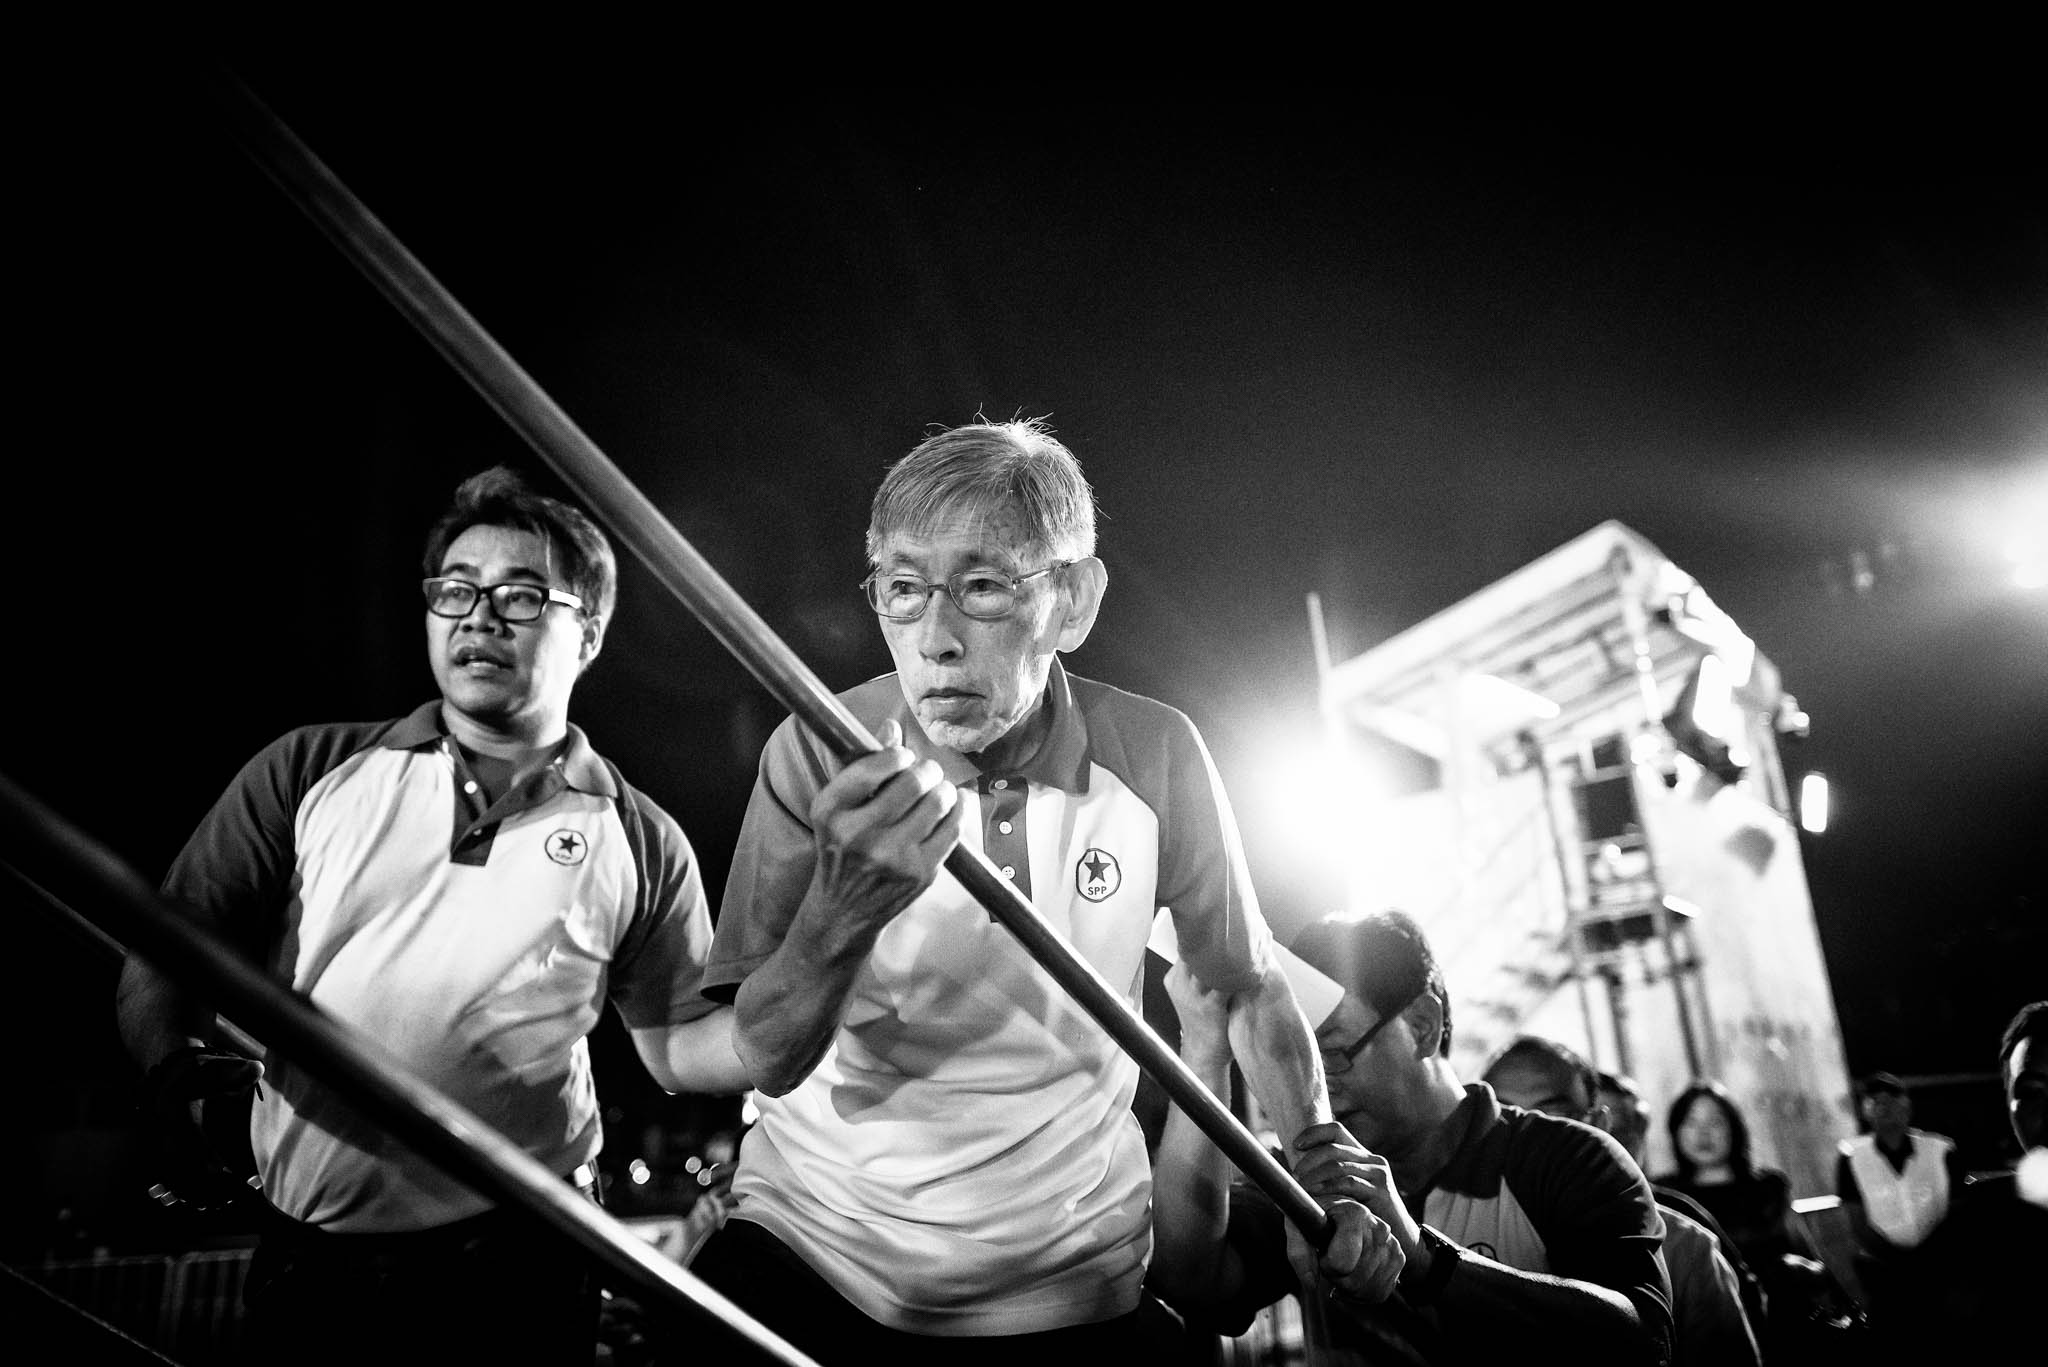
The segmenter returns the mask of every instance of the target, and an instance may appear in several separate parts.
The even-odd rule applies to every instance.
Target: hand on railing
[[[148,1190],[152,1199],[165,1206],[213,1212],[262,1187],[245,1160],[238,1162],[211,1135],[227,1126],[210,1124],[206,1108],[227,1109],[246,1135],[246,1109],[227,1105],[247,1095],[263,1074],[263,1063],[243,1055],[193,1044],[172,1052],[145,1073],[140,1110],[164,1176]]]

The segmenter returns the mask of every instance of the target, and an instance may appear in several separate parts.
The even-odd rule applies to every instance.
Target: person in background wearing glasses
[[[176,859],[162,887],[167,898],[556,1173],[593,1195],[602,1130],[586,1038],[608,1000],[617,1007],[649,1072],[666,1090],[734,1094],[747,1083],[731,1041],[731,1015],[697,990],[712,931],[697,862],[677,822],[626,781],[567,718],[572,690],[601,648],[615,598],[616,562],[604,535],[581,513],[496,468],[465,481],[426,540],[425,645],[440,697],[393,721],[300,727],[249,760]],[[144,1076],[148,1106],[179,1161],[170,1185],[196,1206],[221,1200],[227,1169],[194,1134],[194,1107],[256,1089],[247,1129],[264,1200],[247,1294],[254,1362],[462,1361],[591,1362],[599,1305],[586,1258],[443,1172],[361,1117],[299,1061],[273,1052],[262,1064],[218,1047],[211,1007],[184,986],[131,956],[119,984],[119,1027]]]
[[[873,501],[865,546],[873,571],[861,585],[897,668],[839,696],[883,748],[841,767],[817,739],[787,720],[766,744],[719,913],[706,990],[737,1003],[736,1043],[757,1088],[760,1118],[742,1142],[729,1218],[691,1266],[699,1276],[824,1362],[1155,1362],[1139,1304],[1150,1241],[1150,1164],[1132,1103],[1138,1068],[995,918],[939,867],[956,840],[984,854],[1106,980],[1135,999],[1155,913],[1170,907],[1183,958],[1228,1001],[1268,1113],[1291,1134],[1329,1115],[1310,1030],[1276,964],[1219,777],[1190,719],[1166,705],[1066,674],[1057,655],[1080,648],[1098,619],[1108,575],[1095,553],[1094,497],[1073,454],[1038,423],[975,423],[933,435],[889,469]],[[1391,1246],[1360,1207],[1348,1207],[1329,1257],[1342,1273],[1366,1277]]]
[[[1405,913],[1389,911],[1363,917],[1331,915],[1310,923],[1291,942],[1293,955],[1343,990],[1317,1031],[1336,1122],[1310,1128],[1295,1141],[1296,1175],[1317,1198],[1360,1201],[1391,1228],[1405,1256],[1395,1295],[1379,1303],[1349,1295],[1344,1285],[1303,1286],[1299,1252],[1270,1199],[1241,1181],[1224,1187],[1220,1155],[1177,1114],[1168,1119],[1155,1175],[1157,1239],[1153,1285],[1191,1323],[1239,1336],[1259,1310],[1289,1295],[1302,1295],[1304,1326],[1321,1325],[1327,1360],[1401,1363],[1496,1362],[1543,1350],[1602,1365],[1670,1361],[1672,1325],[1669,1279],[1659,1253],[1664,1227],[1645,1179],[1614,1139],[1593,1127],[1500,1105],[1486,1083],[1462,1084],[1451,1064],[1452,1014],[1447,984],[1422,931]],[[1217,1068],[1221,1019],[1213,997],[1167,976],[1183,1021],[1183,1058],[1199,1073]]]

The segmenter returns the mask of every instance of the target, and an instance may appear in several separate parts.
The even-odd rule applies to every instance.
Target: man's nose
[[[957,658],[963,648],[958,625],[963,616],[942,586],[935,586],[928,599],[926,610],[916,623],[918,648],[921,655],[928,660],[941,661]]]
[[[498,614],[489,594],[485,593],[478,595],[469,612],[456,621],[456,631],[470,631],[499,632],[508,629],[509,625]]]

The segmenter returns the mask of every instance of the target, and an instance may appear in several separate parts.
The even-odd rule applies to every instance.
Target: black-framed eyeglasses
[[[1371,1043],[1378,1034],[1399,1017],[1424,994],[1418,992],[1366,1030],[1348,1046],[1320,1046],[1325,1075],[1340,1075],[1349,1071],[1357,1058]]]
[[[583,599],[574,594],[545,585],[514,581],[485,586],[461,578],[432,577],[421,581],[427,607],[434,615],[454,619],[464,618],[472,612],[480,597],[488,597],[493,612],[500,620],[511,623],[531,622],[540,618],[550,603],[560,603],[580,611],[584,609]]]
[[[942,582],[934,582],[906,572],[877,570],[860,583],[870,607],[881,616],[895,622],[915,621],[924,615],[933,592],[942,589],[964,615],[977,620],[996,620],[1007,616],[1015,607],[1022,585],[1070,566],[1074,561],[1061,561],[1016,577],[991,568],[968,569],[954,574]]]

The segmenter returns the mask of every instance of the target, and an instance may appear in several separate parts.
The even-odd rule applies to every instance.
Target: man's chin
[[[986,717],[970,720],[932,717],[921,708],[914,711],[925,737],[935,746],[962,754],[978,753],[1000,738],[1006,729]]]
[[[519,698],[510,690],[458,679],[450,682],[443,695],[448,706],[465,717],[482,725],[500,727],[511,723],[519,714]]]

